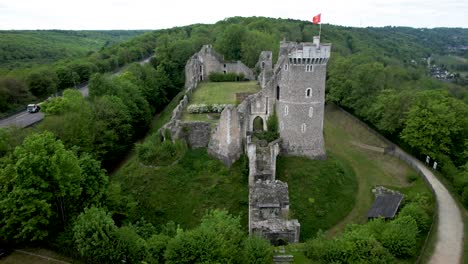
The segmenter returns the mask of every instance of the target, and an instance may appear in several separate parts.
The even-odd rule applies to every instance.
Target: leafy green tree
[[[166,263],[189,263],[200,262],[223,263],[231,263],[240,257],[240,248],[243,238],[243,234],[241,230],[239,218],[228,215],[226,211],[213,210],[203,217],[201,225],[197,228],[189,231],[179,231],[177,235],[169,241],[165,254]]]
[[[80,203],[82,207],[88,207],[100,205],[102,203],[102,199],[107,189],[109,180],[105,172],[101,167],[101,163],[93,158],[90,154],[84,153],[79,159],[79,164],[81,169],[82,179],[82,190],[80,199],[82,199]]]
[[[30,73],[26,78],[26,82],[29,88],[29,91],[35,96],[41,97],[42,96],[49,95],[53,94],[57,92],[57,88],[58,80],[56,73],[50,70],[46,69],[45,70],[41,70]]]
[[[115,92],[114,88],[110,80],[109,75],[97,73],[92,75],[89,81],[88,86],[89,92],[89,96],[92,98],[99,96],[108,95],[115,93]]]
[[[278,50],[278,40],[269,34],[258,31],[247,31],[245,38],[241,45],[241,53],[242,61],[248,66],[253,68],[257,62],[259,57],[260,52],[265,50],[276,51]]]
[[[23,81],[20,81],[19,79],[11,77],[4,77],[0,79],[0,112],[5,112],[21,104],[23,104],[29,100],[32,100],[32,95],[31,95]]]
[[[216,41],[214,45],[215,45],[215,49],[219,52],[224,55],[227,60],[240,60],[242,56],[241,57],[242,51],[242,44],[246,38],[247,31],[245,27],[246,26],[234,24],[226,27],[226,28],[221,35]],[[258,53],[257,58],[258,60]]]
[[[451,154],[451,150],[454,146],[454,138],[458,137],[467,124],[466,117],[468,109],[459,101],[449,97],[446,92],[434,90],[435,91],[424,91],[419,93],[414,103],[410,108],[406,120],[405,127],[401,133],[401,138],[411,146],[422,152],[433,156],[441,153]]]
[[[104,263],[111,262],[119,262],[122,258],[122,253],[119,249],[116,234],[117,228],[114,223],[110,214],[103,209],[94,207],[85,210],[79,215],[73,226],[73,237],[76,248],[82,257],[92,262]]]
[[[93,103],[93,108],[95,117],[94,130],[94,134],[100,136],[95,138],[94,143],[96,155],[105,161],[111,161],[117,158],[129,146],[131,137],[132,137],[131,116],[126,106],[119,97],[106,95],[96,99]]]
[[[3,216],[0,220],[1,232],[2,236],[12,239],[25,240],[41,240],[48,236],[50,232],[57,229],[57,223],[62,223],[63,227],[69,220],[71,214],[75,209],[76,203],[82,190],[81,184],[81,170],[77,157],[71,152],[66,150],[61,141],[57,141],[52,133],[46,132],[39,134],[34,134],[27,137],[21,146],[16,147],[10,162],[1,172],[2,191],[0,197],[0,211]]]

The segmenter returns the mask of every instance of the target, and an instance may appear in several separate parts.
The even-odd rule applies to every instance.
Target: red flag
[[[314,25],[315,24],[319,24],[321,21],[321,14],[317,14],[319,15],[314,16],[312,21]]]

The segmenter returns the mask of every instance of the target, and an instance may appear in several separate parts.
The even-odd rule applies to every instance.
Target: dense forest
[[[30,68],[34,66],[55,62],[62,59],[69,59],[86,55],[87,53],[96,51],[130,39],[147,31],[140,30],[125,30],[93,31],[51,30],[16,30],[12,31],[0,31],[0,73],[5,73],[11,70],[22,68]]]
[[[116,262],[124,257],[128,263],[149,262],[187,263],[200,262],[269,263],[272,251],[262,240],[248,238],[240,226],[239,219],[223,211],[209,211],[194,230],[184,230],[172,222],[162,225],[113,213],[128,205],[110,186],[105,169],[112,169],[148,130],[153,116],[164,108],[183,89],[185,64],[188,58],[204,44],[209,43],[228,60],[240,60],[254,68],[261,50],[272,50],[276,57],[280,40],[311,41],[319,28],[306,21],[252,17],[248,18],[232,17],[211,25],[200,24],[149,32],[125,42],[90,53],[85,56],[45,68],[35,68],[0,77],[0,111],[5,112],[36,98],[40,98],[89,80],[89,97],[85,98],[74,89],[65,90],[62,97],[54,98],[44,105],[45,119],[37,128],[25,131],[10,129],[0,129],[0,237],[12,243],[30,244],[43,241],[50,247],[90,262]],[[332,42],[333,48],[327,78],[327,100],[347,109],[419,157],[427,155],[438,161],[442,172],[453,184],[463,201],[468,204],[468,91],[467,85],[437,81],[429,76],[424,59],[434,54],[451,54],[467,57],[458,47],[467,43],[468,29],[417,29],[393,27],[375,28],[356,28],[322,25],[322,42]],[[394,230],[409,225],[416,234],[419,226],[411,217],[405,216],[388,226]],[[113,70],[154,53],[148,65],[131,64],[120,76],[109,75]],[[372,231],[356,228],[349,235],[361,238]],[[174,151],[172,146],[163,146],[160,151]],[[385,260],[393,258],[379,248]],[[309,254],[314,257],[321,252],[311,250]],[[415,254],[412,248],[404,254]],[[380,228],[377,222],[371,229]]]

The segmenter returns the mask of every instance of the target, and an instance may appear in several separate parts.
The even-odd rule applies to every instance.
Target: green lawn
[[[287,182],[289,186],[289,191],[291,218],[297,218],[301,225],[301,240],[303,241],[315,236],[318,230],[327,230],[336,224],[346,216],[354,206],[357,188],[357,184],[355,176],[348,164],[331,156],[326,160],[311,160],[306,158],[292,157],[282,157],[280,156],[277,161],[277,179]]]
[[[258,92],[260,88],[256,81],[251,81],[249,82],[201,82],[196,89],[190,100],[190,104],[235,104],[240,102],[236,102],[236,93],[244,93],[249,92],[254,93]]]
[[[331,236],[343,230],[346,225],[350,223],[362,223],[366,222],[366,214],[374,200],[371,190],[375,185],[382,185],[399,190],[404,193],[416,192],[423,193],[428,193],[432,198],[432,195],[422,178],[418,176],[416,180],[410,183],[407,179],[417,174],[406,163],[392,156],[382,154],[356,146],[353,142],[358,142],[364,144],[375,146],[386,146],[383,142],[358,123],[340,111],[327,105],[325,113],[324,131],[327,153],[333,154],[336,158],[345,162],[351,166],[355,173],[358,181],[358,188],[355,206],[349,214],[338,224],[327,232]]]

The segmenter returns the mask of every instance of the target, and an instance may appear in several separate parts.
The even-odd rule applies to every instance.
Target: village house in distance
[[[229,63],[209,45],[204,45],[201,50],[190,58],[186,66],[186,94],[174,111],[171,120],[161,129],[161,135],[168,129],[173,139],[184,138],[191,147],[208,147],[208,152],[222,161],[228,166],[232,165],[243,153],[247,154],[249,161],[249,232],[262,235],[274,244],[299,242],[300,224],[296,219],[289,219],[289,205],[288,184],[276,179],[276,158],[279,153],[295,156],[303,156],[313,159],[326,159],[323,134],[326,68],[331,53],[331,44],[320,43],[320,39],[317,35],[312,41],[299,43],[287,41],[280,42],[280,49],[277,62],[273,65],[273,55],[271,51],[261,51],[257,65],[260,70],[257,80],[261,88],[259,92],[248,96],[237,106],[226,106],[222,112],[218,124],[213,128],[209,123],[181,121],[181,116],[199,82],[207,80],[210,73],[241,73],[249,80],[255,79],[253,71],[239,61]],[[268,118],[275,112],[278,118],[280,138],[271,142],[253,140],[254,123],[261,124],[266,131]]]

